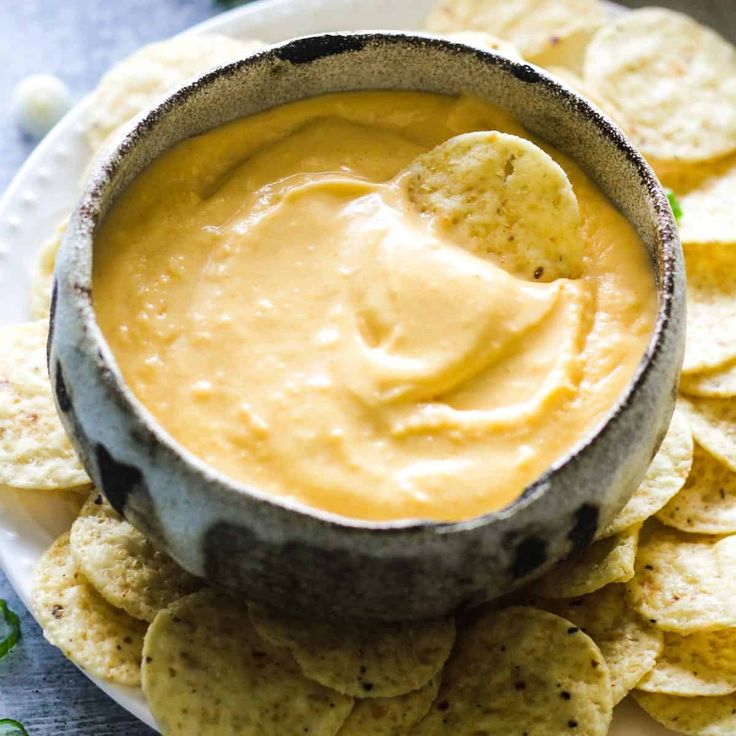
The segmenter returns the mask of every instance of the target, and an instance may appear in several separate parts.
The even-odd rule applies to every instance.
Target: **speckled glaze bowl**
[[[97,162],[67,232],[58,260],[51,320],[49,368],[61,417],[91,476],[117,510],[191,572],[243,591],[252,601],[316,615],[397,620],[437,615],[461,609],[510,591],[547,569],[564,555],[591,542],[598,528],[607,525],[639,484],[671,418],[684,341],[684,270],[676,228],[665,196],[648,166],[607,119],[538,69],[456,43],[397,33],[328,34],[299,39],[210,72],[177,92],[136,123]],[[527,128],[577,160],[639,232],[654,265],[659,302],[656,327],[634,378],[605,421],[505,509],[460,523],[410,522],[374,523],[352,521],[277,500],[225,477],[181,447],[160,427],[126,385],[97,324],[91,298],[91,279],[96,230],[118,195],[139,171],[174,143],[239,117],[298,99],[334,91],[382,88],[409,89],[448,93],[469,92],[509,110]]]

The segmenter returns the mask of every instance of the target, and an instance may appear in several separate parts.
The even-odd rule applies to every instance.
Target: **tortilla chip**
[[[539,63],[553,55],[560,46],[582,34],[590,34],[602,25],[605,17],[604,7],[598,0],[514,0],[439,0],[426,21],[427,30],[439,33],[458,31],[481,31],[493,34],[514,44],[526,58]]]
[[[736,210],[733,205],[736,200],[736,159],[731,157],[727,160],[731,167],[723,171],[723,164],[710,167],[714,173],[700,184],[698,188],[682,196],[680,200],[683,213],[679,228],[681,240],[685,244],[736,244]]]
[[[394,698],[369,698],[356,701],[353,710],[339,732],[338,736],[403,736],[428,713],[437,695],[441,677],[437,675],[422,688]]]
[[[116,65],[103,76],[93,95],[89,106],[90,114],[87,131],[87,136],[90,146],[96,151],[121,126],[140,113],[149,108],[168,91],[180,86],[188,79],[235,60],[246,57],[264,48],[265,44],[255,40],[243,41],[216,34],[178,36],[162,42],[146,45]]]
[[[599,647],[608,666],[611,678],[613,705],[619,703],[654,666],[663,647],[663,633],[650,624],[628,606],[624,585],[610,585],[594,593],[583,597],[556,600],[541,598],[534,599],[534,605],[563,617],[582,629]]]
[[[685,248],[685,256],[687,275],[687,332],[685,356],[683,366],[683,373],[698,373],[720,367],[736,359],[736,340],[728,326],[736,323],[736,248],[728,245],[693,245]]]
[[[69,533],[60,536],[39,561],[36,571],[32,595],[34,609],[48,641],[59,648],[72,661],[91,674],[123,685],[139,685],[141,656],[146,625],[111,606],[100,596],[75,567],[69,545]]]
[[[448,617],[431,621],[392,624],[343,622],[325,622],[302,619],[269,611],[252,606],[250,610],[252,622],[260,635],[274,645],[288,648],[307,677],[347,695],[363,698],[385,698],[398,696],[423,687],[441,670],[451,651],[455,633],[454,621]]]
[[[643,8],[625,14],[599,31],[587,48],[584,65],[584,80],[614,108],[637,148],[647,157],[664,161],[702,161],[722,156],[736,149],[736,87],[732,81],[736,76],[736,50],[719,35],[685,15],[663,8]]]
[[[685,636],[667,632],[664,637],[664,648],[657,661],[655,668],[646,675],[637,685],[637,689],[652,692],[689,697],[696,696],[714,696],[727,695],[736,691],[736,629],[726,629],[716,631],[697,633]]]
[[[539,579],[531,584],[530,588],[535,594],[550,598],[571,598],[591,593],[613,583],[624,583],[634,576],[634,565],[637,549],[639,527],[635,526],[618,534],[596,542],[584,549],[568,557]]]
[[[48,326],[46,319],[34,322],[0,327],[0,341],[3,346],[0,356],[0,483],[16,488],[35,489],[67,489],[89,484],[89,479],[81,465],[59,420],[54,403],[46,365],[46,345]]]
[[[711,398],[729,398],[736,397],[736,361],[731,361],[711,371],[684,375],[681,380],[680,389],[683,393],[693,396]]]
[[[202,587],[202,582],[182,569],[169,557],[158,549],[140,532],[118,514],[101,495],[94,493],[89,497],[72,527],[70,541],[72,554],[77,567],[97,590],[111,605],[124,610],[132,617],[152,622],[158,612],[176,600]]]
[[[663,523],[686,532],[701,534],[725,534],[736,533],[736,474],[717,460],[708,452],[696,444],[692,470],[682,490],[657,514],[657,518]]]
[[[730,469],[736,472],[736,402],[726,399],[691,398],[682,400],[681,403],[688,416],[695,440],[712,455]]]
[[[582,274],[583,243],[578,202],[565,172],[549,155],[528,140],[496,131],[470,133],[454,137],[417,158],[408,169],[407,187],[410,199],[422,213],[432,216],[441,227],[460,232],[477,246],[478,253],[499,259],[510,272],[529,280],[551,281],[558,278],[576,278]]]
[[[733,736],[736,732],[736,694],[719,697],[683,697],[634,691],[633,696],[643,710],[662,725],[686,736]]]
[[[442,37],[452,41],[461,43],[487,50],[517,61],[523,61],[522,56],[518,49],[512,44],[489,33],[478,31],[460,31],[444,34]]]
[[[69,219],[67,216],[57,227],[52,237],[46,241],[38,255],[31,283],[31,314],[36,319],[44,319],[48,320],[49,316],[51,297],[56,256],[68,224]]]
[[[412,736],[476,736],[480,734],[524,734],[534,736],[568,733],[603,736],[607,733],[612,711],[610,676],[601,652],[592,640],[571,622],[548,612],[526,607],[512,607],[501,611],[490,610],[459,631],[455,648],[446,666],[438,696],[429,714],[412,730]]]
[[[634,525],[639,525],[658,511],[679,492],[685,483],[693,463],[694,442],[689,422],[683,410],[676,407],[669,429],[642,482],[638,489],[612,522],[598,537],[604,538]]]
[[[273,646],[259,637],[249,620],[245,602],[209,588],[181,599],[157,615],[145,638],[143,666],[143,690],[153,714],[163,733],[173,736],[283,736],[307,733],[311,736],[335,736],[350,712],[354,699],[339,694],[305,678],[288,652]]]
[[[736,626],[736,576],[732,573],[736,567],[736,536],[722,538],[687,534],[652,523],[641,537],[635,568],[635,576],[627,585],[627,594],[630,605],[653,624],[662,630],[685,634],[721,629]]]

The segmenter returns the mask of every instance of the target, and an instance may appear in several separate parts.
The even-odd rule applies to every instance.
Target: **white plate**
[[[74,206],[83,174],[91,156],[82,133],[88,102],[83,99],[38,146],[18,173],[0,201],[0,325],[29,319],[29,283],[37,252],[61,220]],[[419,29],[435,0],[261,0],[215,17],[190,29],[187,33],[219,32],[231,36],[277,42],[294,36],[336,30],[384,29]],[[22,601],[30,610],[30,587],[34,568],[40,556],[60,533],[69,527],[75,515],[74,503],[61,495],[43,492],[24,493],[0,487],[0,564]],[[632,703],[628,702],[618,708],[610,736],[665,736],[673,732],[658,727]],[[154,729],[155,724],[140,690],[110,684],[91,678],[103,690],[121,705]]]

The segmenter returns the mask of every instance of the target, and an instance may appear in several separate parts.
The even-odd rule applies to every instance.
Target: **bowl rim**
[[[73,308],[77,319],[81,319],[82,333],[92,346],[104,369],[103,380],[117,401],[145,431],[210,492],[218,492],[232,500],[234,493],[331,528],[374,535],[399,533],[420,534],[428,530],[444,534],[471,530],[512,517],[541,497],[557,474],[591,448],[635,399],[661,351],[677,299],[677,272],[682,269],[682,254],[677,227],[666,195],[653,170],[612,120],[584,98],[541,67],[429,33],[367,30],[309,34],[280,43],[194,77],[172,92],[168,92],[153,107],[129,121],[118,130],[94,159],[61,245],[65,251],[75,251],[70,261],[77,267],[82,259],[89,258],[89,278],[87,284],[73,284],[76,297],[84,303]],[[347,517],[283,497],[277,496],[226,475],[184,446],[169,433],[127,384],[97,321],[92,298],[92,266],[95,236],[107,190],[124,161],[151,129],[173,109],[222,77],[238,73],[262,61],[301,58],[312,61],[346,51],[359,51],[369,44],[403,44],[425,46],[474,57],[523,79],[533,79],[567,102],[616,147],[638,174],[637,188],[643,189],[651,205],[657,243],[662,256],[660,264],[650,257],[658,300],[656,319],[645,349],[631,378],[602,418],[507,505],[471,518],[454,521],[413,518],[378,521]],[[55,290],[58,283],[58,272],[54,272]],[[358,87],[355,91],[374,89]]]

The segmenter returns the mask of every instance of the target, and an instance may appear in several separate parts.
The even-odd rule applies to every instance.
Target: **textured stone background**
[[[7,103],[0,108],[0,190],[6,186],[32,148],[32,143],[21,136],[10,119],[7,102],[17,81],[32,72],[53,72],[62,77],[71,87],[76,99],[84,95],[109,66],[144,43],[171,35],[220,11],[216,0],[37,0],[0,0],[0,98]],[[10,657],[0,662],[0,718],[12,717],[23,722],[31,736],[149,736],[153,732],[122,710],[93,685],[55,649],[45,642],[38,627],[11,590],[0,571],[0,598],[6,599],[14,610],[23,614],[23,640]],[[732,40],[736,39],[736,0],[659,0],[659,4],[681,9],[710,24]],[[630,6],[657,4],[657,0],[620,0]]]

